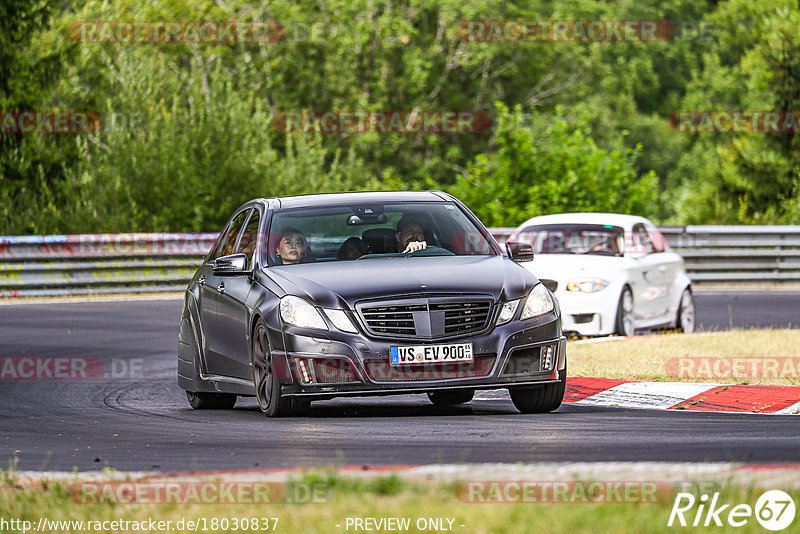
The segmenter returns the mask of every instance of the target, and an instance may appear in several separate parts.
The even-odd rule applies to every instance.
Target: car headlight
[[[555,308],[555,304],[549,291],[543,284],[539,283],[532,289],[525,302],[520,319],[522,320],[532,318],[552,312]]]
[[[345,312],[339,309],[334,309],[324,308],[325,313],[335,327],[341,331],[352,333],[357,333],[358,331],[350,319]]]
[[[496,325],[504,324],[510,321],[514,316],[519,305],[520,299],[512,300],[501,305],[497,320]]]
[[[590,293],[602,290],[603,289],[608,286],[608,282],[601,279],[585,279],[581,280],[574,280],[567,283],[567,291],[574,292],[581,292]]]
[[[285,323],[298,327],[328,330],[326,323],[317,309],[311,304],[302,298],[290,295],[281,298],[280,305],[280,316]]]

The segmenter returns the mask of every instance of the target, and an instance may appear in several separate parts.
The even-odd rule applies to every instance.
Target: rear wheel
[[[686,288],[682,295],[678,311],[676,322],[676,326],[677,330],[686,333],[692,333],[695,328],[695,306],[692,292],[690,288]]]
[[[475,391],[471,389],[465,389],[463,390],[446,390],[430,392],[428,394],[429,400],[436,406],[448,406],[466,403],[473,399]]]
[[[186,391],[187,399],[192,408],[200,410],[207,409],[219,410],[230,409],[234,407],[237,397],[235,394],[194,392]]]
[[[280,386],[274,368],[266,328],[263,321],[259,319],[254,330],[251,357],[254,379],[255,391],[258,404],[261,411],[270,417],[280,417],[290,415],[296,404],[293,400],[282,395]]]
[[[566,366],[560,373],[560,381],[556,383],[545,384],[540,386],[512,388],[509,388],[510,395],[513,403],[520,412],[526,414],[551,412],[557,409],[562,403],[565,392],[567,371]]]
[[[627,286],[625,286],[620,296],[617,311],[617,315],[615,329],[616,334],[623,336],[631,336],[635,335],[634,320],[633,299],[631,289]]]

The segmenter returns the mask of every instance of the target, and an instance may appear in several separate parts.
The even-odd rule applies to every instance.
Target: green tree
[[[536,110],[525,114],[519,105],[511,112],[503,103],[496,103],[497,115],[494,144],[490,153],[478,155],[449,191],[462,199],[487,225],[504,226],[521,224],[527,218],[538,215],[571,211],[596,211],[641,214],[647,212],[656,195],[656,175],[651,171],[639,177],[635,170],[635,161],[640,149],[605,150],[597,146],[587,125],[583,122],[566,120],[558,115],[563,111],[558,108],[555,116],[546,115]]]
[[[50,27],[55,2],[46,0],[4,0],[0,5],[0,112],[42,111],[44,106],[52,105],[51,94],[75,47],[61,39],[50,39],[45,30]],[[37,215],[37,208],[48,201],[48,193],[63,177],[65,168],[74,160],[75,146],[68,137],[27,135],[0,132],[0,235],[12,229],[20,233],[33,231],[33,226],[27,222]]]

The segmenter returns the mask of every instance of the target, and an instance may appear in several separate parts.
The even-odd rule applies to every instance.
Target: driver
[[[398,245],[397,253],[410,253],[427,248],[427,244],[425,240],[424,232],[427,225],[427,221],[423,217],[414,215],[404,215],[400,220],[397,226],[397,230],[395,235]]]

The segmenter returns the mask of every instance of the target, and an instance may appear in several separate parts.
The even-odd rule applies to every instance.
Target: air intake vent
[[[430,304],[430,311],[444,311],[445,315],[445,334],[454,334],[473,331],[482,328],[486,321],[491,308],[491,303],[487,301],[481,301],[477,302],[450,303],[442,304]]]

